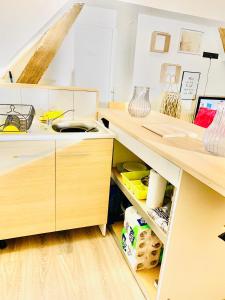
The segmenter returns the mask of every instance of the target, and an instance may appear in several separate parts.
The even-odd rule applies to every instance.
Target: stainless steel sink
[[[89,124],[85,122],[67,121],[62,121],[53,124],[52,127],[53,130],[60,133],[80,133],[97,132],[99,131],[95,123],[92,124],[92,123]]]

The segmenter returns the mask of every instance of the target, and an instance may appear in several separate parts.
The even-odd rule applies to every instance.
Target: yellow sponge
[[[46,121],[51,120],[57,118],[62,118],[64,117],[60,115],[63,115],[63,111],[47,111],[49,112],[45,112],[42,117],[41,115],[39,119],[42,122],[48,122]]]
[[[27,132],[20,132],[18,128],[16,126],[12,125],[7,125],[9,126],[4,127],[3,131],[0,133],[14,134],[18,134],[25,133]]]

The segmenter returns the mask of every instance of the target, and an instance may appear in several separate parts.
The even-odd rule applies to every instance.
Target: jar
[[[225,103],[222,103],[218,105],[218,107],[217,112],[212,123],[211,124],[205,131],[204,137],[203,138],[203,142],[206,150],[209,152],[219,156],[224,156],[225,158]]]
[[[135,86],[133,96],[129,104],[128,109],[129,114],[134,117],[145,117],[150,113],[151,109],[151,105],[149,97],[150,88],[146,87],[139,87]]]

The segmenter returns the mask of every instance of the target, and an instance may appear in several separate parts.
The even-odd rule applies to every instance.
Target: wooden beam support
[[[219,30],[220,35],[222,42],[224,50],[225,53],[225,28],[220,27]]]
[[[61,45],[69,30],[80,13],[84,5],[79,4],[75,4],[68,12],[64,14],[60,20],[49,29],[41,39],[37,49],[32,56],[25,67],[18,79],[17,82],[18,83],[37,84],[40,80],[49,66],[56,54]]]

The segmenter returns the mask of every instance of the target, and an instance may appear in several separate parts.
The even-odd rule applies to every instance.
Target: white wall
[[[85,6],[63,43],[56,56],[42,79],[40,83],[50,83],[56,85],[74,85],[82,87],[96,88],[100,90],[100,101],[103,103],[108,101],[111,96],[112,64],[113,51],[114,33],[116,22],[116,11],[113,9],[107,9],[99,7]]]
[[[184,22],[177,20],[146,15],[139,15],[137,35],[134,72],[133,77],[133,85],[150,86],[151,90],[151,97],[154,104],[153,107],[159,107],[159,95],[166,89],[165,85],[160,84],[160,78],[161,64],[164,63],[180,64],[182,67],[182,71],[191,71],[202,72],[199,89],[199,94],[203,94],[205,86],[209,60],[201,57],[201,55],[194,55],[178,53],[178,48],[181,28],[185,28],[203,31],[204,33],[203,37],[202,50],[210,52],[215,52],[221,55],[220,59],[212,61],[212,68],[209,79],[207,94],[225,96],[225,87],[224,83],[225,75],[225,65],[222,44],[218,32],[217,27]],[[150,45],[151,35],[153,31],[160,31],[170,33],[172,37],[169,53],[155,53],[149,51]]]
[[[223,0],[206,1],[204,0],[167,0],[119,0],[125,2],[136,4],[169,11],[201,17],[225,22],[225,1]]]
[[[141,3],[146,5],[186,13],[198,14],[199,0],[193,6],[193,0],[183,2],[175,0],[167,1],[120,1],[98,0],[87,0],[88,4],[69,33],[42,81],[54,84],[90,86],[98,88],[102,91],[102,102],[113,98],[113,90],[115,99],[121,101],[130,101],[133,84],[144,85],[150,85],[152,98],[156,99],[163,88],[159,83],[160,64],[164,62],[180,63],[185,70],[201,71],[203,75],[199,92],[203,90],[208,61],[196,56],[178,54],[176,50],[178,45],[179,31],[181,27],[195,28],[204,31],[204,49],[208,51],[222,52],[221,44],[215,23],[193,17],[125,3],[130,2]],[[1,23],[0,32],[1,44],[0,69],[8,64],[9,60],[49,21],[60,7],[71,1],[63,0],[37,0],[33,1],[23,0],[18,1],[14,0],[2,0],[0,4],[0,17]],[[170,54],[157,54],[149,52],[150,35],[153,30],[169,31],[173,34]],[[222,95],[224,94],[223,81],[225,62],[213,62],[209,83],[208,93]],[[221,4],[210,11],[210,3],[204,3],[204,10],[201,8],[201,15],[213,17],[219,7],[224,15],[224,4],[217,0]],[[187,10],[191,2],[192,11]],[[157,18],[160,14],[161,18]]]
[[[4,69],[8,65],[12,59],[30,40],[53,16],[68,0],[23,0],[0,0],[0,39],[1,43],[0,54],[0,69]]]
[[[115,34],[115,39],[113,65],[112,91],[111,100],[123,101],[128,98],[129,98],[132,90],[132,84],[134,63],[134,59],[136,43],[136,38],[138,18],[138,12],[135,6],[131,5],[127,5],[123,4],[117,8],[117,20]]]
[[[65,40],[51,65],[42,79],[40,83],[46,83],[62,85],[75,85],[83,87],[87,86],[97,88],[101,91],[101,103],[105,103],[112,99],[120,101],[125,101],[130,98],[132,91],[132,85],[134,61],[136,42],[136,34],[138,18],[138,10],[136,6],[114,1],[98,1],[98,5],[86,5]]]
[[[112,72],[112,54],[114,36],[114,32],[116,24],[116,12],[115,10],[98,7],[87,6],[78,20],[74,27],[74,85],[83,87],[87,86],[92,88],[96,88],[100,90],[100,100],[103,104],[108,101],[110,97]]]

